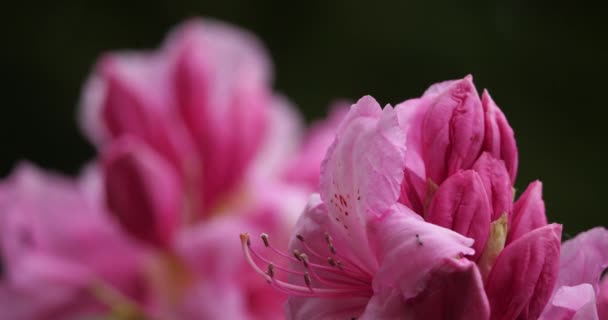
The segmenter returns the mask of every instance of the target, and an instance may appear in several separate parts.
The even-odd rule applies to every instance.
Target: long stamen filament
[[[285,269],[269,262],[267,271],[262,270],[253,259],[252,254],[257,258],[265,262],[268,261],[259,255],[250,247],[251,243],[248,234],[244,233],[240,235],[244,255],[247,261],[257,273],[263,276],[266,281],[279,291],[291,295],[332,298],[350,296],[359,296],[368,297],[372,295],[371,286],[351,285],[344,287],[341,286],[337,287],[332,283],[321,280],[321,277],[310,267],[316,267],[316,264],[309,263],[307,257],[302,258],[303,263],[307,263],[307,268],[310,272],[307,271],[303,273],[303,278],[306,286],[298,285],[286,282],[276,278],[275,272],[275,268],[282,270]],[[318,288],[313,286],[312,278],[320,282],[329,286],[333,286],[333,288]],[[265,245],[269,247],[267,236],[262,238]],[[284,270],[293,274],[298,274],[296,271]],[[332,270],[334,269],[318,265]]]

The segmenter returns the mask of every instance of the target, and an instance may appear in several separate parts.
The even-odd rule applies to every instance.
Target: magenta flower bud
[[[509,175],[502,160],[498,160],[487,153],[483,153],[473,166],[473,170],[478,172],[484,184],[485,189],[490,200],[492,213],[491,221],[494,221],[504,214],[510,215],[511,211],[513,198],[513,190],[509,176]]]
[[[486,290],[491,307],[493,320],[505,320],[509,319],[535,320],[539,317],[551,295],[558,275],[560,250],[561,225],[551,224],[528,233],[507,246],[498,257],[495,264],[486,281]]]
[[[511,223],[509,227],[509,234],[506,242],[509,243],[519,238],[525,234],[533,230],[547,225],[547,219],[545,213],[545,206],[542,197],[542,184],[539,180],[531,183],[525,191],[514,204],[513,210],[511,218]]]
[[[162,247],[168,246],[171,239],[181,220],[182,201],[181,182],[178,178],[173,168],[168,162],[146,146],[134,139],[123,139],[116,142],[106,151],[104,162],[106,197],[108,206],[123,228],[136,238],[149,244]]]
[[[482,146],[484,134],[484,124],[483,111],[479,97],[472,81],[472,77],[468,76],[463,79],[433,86],[425,94],[422,99],[428,99],[429,106],[423,121],[421,138],[423,155],[427,170],[427,176],[439,185],[450,175],[461,169],[470,169],[477,158]]]
[[[428,210],[425,220],[429,222],[455,231],[467,237],[475,240],[473,247],[475,254],[471,259],[476,261],[485,247],[489,235],[491,214],[490,205],[480,176],[474,170],[468,170],[459,172],[449,177],[437,190]]]
[[[513,131],[503,113],[492,99],[488,91],[484,89],[481,100],[484,111],[485,127],[486,128],[482,150],[487,152],[495,158],[503,160],[509,173],[511,180],[514,185],[517,172],[518,162],[518,153]]]

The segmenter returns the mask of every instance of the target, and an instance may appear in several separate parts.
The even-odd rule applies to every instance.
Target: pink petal
[[[556,281],[559,265],[559,249],[561,234],[561,225],[551,224],[530,232],[507,246],[498,257],[486,283],[486,288],[492,311],[492,319],[537,319],[540,315],[550,297]]]
[[[288,320],[314,320],[337,319],[351,319],[355,318],[359,319],[358,316],[362,314],[368,299],[364,298],[335,299],[309,298],[291,297],[285,306],[285,318]]]
[[[444,91],[440,93],[433,92],[432,99],[428,102],[430,106],[422,126],[422,139],[423,157],[425,161],[428,175],[435,183],[440,184],[446,178],[460,169],[469,169],[477,158],[482,146],[484,133],[483,118],[483,111],[479,97],[472,81],[472,77],[468,76],[462,79],[441,87]]]
[[[422,99],[411,99],[397,105],[395,108],[406,135],[406,150],[404,176],[403,182],[401,188],[401,195],[399,201],[412,209],[419,214],[424,214],[427,196],[426,192],[428,183],[423,155],[423,146],[421,141],[422,127],[426,113],[430,105]]]
[[[513,197],[513,190],[508,173],[504,165],[504,161],[494,158],[489,154],[484,152],[478,159],[473,166],[473,169],[478,172],[483,182],[489,199],[491,203],[492,213],[491,221],[497,220],[501,215],[505,214],[510,215],[512,207]]]
[[[602,227],[597,227],[588,231],[581,233],[573,239],[564,242],[561,249],[560,268],[560,273],[557,282],[557,287],[566,286],[575,286],[579,284],[588,283],[592,285],[597,295],[599,291],[599,282],[601,274],[608,265],[608,230]]]
[[[407,307],[398,288],[385,288],[378,292],[374,292],[373,296],[368,303],[363,314],[356,319],[365,320],[383,319],[390,320],[395,320],[404,319],[407,309]]]
[[[405,148],[405,139],[396,114],[392,107],[387,106],[383,111],[373,98],[367,96],[362,98],[353,106],[340,126],[334,142],[328,151],[321,170],[320,191],[321,197],[326,204],[331,221],[339,227],[336,232],[340,233],[354,244],[353,251],[358,257],[357,261],[370,270],[375,269],[362,245],[367,243],[366,226],[368,220],[385,214],[398,199],[403,172]]]
[[[599,294],[597,298],[597,306],[598,310],[599,318],[603,320],[608,319],[608,276],[604,276],[603,280],[601,281]]]
[[[302,146],[295,158],[287,169],[286,175],[286,179],[291,182],[300,183],[308,186],[314,191],[318,191],[319,185],[320,167],[329,147],[332,143],[336,134],[336,130],[347,113],[350,106],[347,102],[336,102],[330,108],[330,113],[327,118],[316,122],[309,129]]]
[[[175,109],[175,103],[169,80],[170,71],[168,58],[162,54],[143,54],[128,53],[105,56],[99,64],[97,78],[103,82],[104,90],[100,99],[102,105],[98,107],[92,106],[84,106],[94,109],[99,109],[97,121],[102,121],[108,135],[105,140],[116,138],[126,134],[136,135],[145,141],[160,153],[165,155],[177,168],[181,168],[184,157],[190,157],[193,149],[191,138],[178,118]]]
[[[588,284],[583,284],[573,287],[565,286],[558,288],[539,320],[571,320],[575,319],[586,320],[598,320],[598,315],[596,305],[595,293],[593,287]]]
[[[14,293],[12,303],[31,309],[32,319],[63,319],[84,310],[97,310],[98,305],[90,296],[82,294],[101,281],[112,286],[131,298],[140,301],[142,290],[142,265],[144,256],[140,250],[126,239],[106,218],[107,213],[81,189],[79,182],[55,174],[47,173],[30,165],[21,165],[0,186],[0,243],[2,250],[4,274],[2,286]],[[22,319],[19,310],[14,310],[16,319]],[[0,297],[0,306],[6,301]]]
[[[542,184],[539,180],[531,183],[525,191],[514,204],[511,220],[511,224],[509,227],[509,234],[507,242],[510,243],[531,231],[544,226],[547,224],[547,219],[545,213],[545,206],[542,197]]]
[[[495,158],[503,160],[509,173],[511,180],[514,185],[517,172],[518,160],[518,153],[513,131],[508,122],[505,116],[492,99],[488,91],[484,90],[482,94],[482,105],[484,110],[485,124],[485,135],[482,150],[487,152]]]
[[[124,139],[114,143],[107,151],[104,157],[104,166],[106,194],[108,206],[126,231],[138,239],[153,245],[164,247],[169,244],[175,232],[179,228],[182,221],[182,205],[183,197],[181,189],[182,182],[178,177],[173,167],[165,160],[144,144],[134,139]]]
[[[180,115],[190,132],[196,139],[196,147],[204,165],[200,166],[202,181],[202,202],[204,211],[212,209],[218,202],[223,194],[236,187],[253,161],[256,152],[261,146],[267,131],[268,107],[272,101],[268,83],[255,60],[247,58],[248,47],[245,43],[241,44],[235,39],[221,39],[214,28],[207,34],[203,32],[205,26],[200,26],[201,30],[184,36],[178,50],[174,83]],[[225,36],[229,36],[233,33],[229,32]]]
[[[490,315],[489,304],[484,289],[480,273],[475,264],[467,259],[446,259],[445,263],[435,269],[424,291],[416,297],[407,302],[406,313],[408,319],[474,319],[489,319]]]
[[[256,178],[263,179],[275,179],[283,174],[288,164],[298,152],[304,131],[304,121],[299,113],[297,108],[290,103],[285,97],[278,96],[274,98],[269,110],[268,130],[263,143],[257,153],[251,171]],[[320,159],[316,165],[320,167]]]
[[[484,250],[489,233],[491,213],[490,207],[483,183],[479,175],[474,170],[460,171],[449,177],[437,190],[428,210],[425,220],[429,222],[455,231],[467,237],[475,240],[473,247],[476,253],[472,258],[475,262]]]
[[[312,248],[316,253],[331,255],[325,239],[325,232],[331,235],[335,250],[351,261],[357,259],[352,252],[355,246],[368,251],[366,255],[371,259],[375,259],[367,243],[359,243],[355,245],[338,230],[343,227],[337,225],[330,220],[327,210],[327,206],[322,202],[318,194],[313,194],[305,210],[298,220],[293,233],[303,238],[308,248]],[[285,308],[286,319],[316,319],[339,318],[351,319],[362,314],[369,300],[368,298],[354,297],[330,299],[302,297],[290,297]],[[298,250],[302,252],[306,252],[301,241],[293,237],[289,246],[289,251]],[[320,259],[315,255],[307,255],[312,263],[323,264],[328,262],[324,259]],[[320,273],[325,277],[331,279],[332,273]]]
[[[376,274],[373,284],[374,292],[381,292],[383,288],[398,287],[405,302],[421,293],[430,279],[430,274],[447,259],[474,254],[474,250],[470,248],[474,241],[448,229],[425,222],[416,214],[406,207],[398,205],[393,211],[370,224],[369,229],[372,246],[376,250],[375,254],[380,262],[380,267]],[[407,263],[404,263],[403,257],[407,257]]]
[[[259,234],[262,226],[257,226],[246,219],[227,217],[218,219],[206,224],[200,224],[179,234],[174,245],[177,252],[190,269],[196,271],[195,282],[191,289],[185,293],[180,319],[206,319],[215,315],[221,315],[222,309],[217,306],[223,306],[231,309],[228,314],[236,319],[247,319],[251,317],[258,317],[262,319],[277,319],[282,313],[282,304],[286,302],[286,297],[269,286],[264,279],[257,274],[243,261],[241,247],[238,242],[234,240],[234,235],[244,230],[248,230],[255,234]],[[263,228],[263,231],[279,231],[275,229],[268,230]]]

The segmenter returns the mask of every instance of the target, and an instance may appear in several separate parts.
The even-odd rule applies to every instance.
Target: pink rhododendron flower
[[[542,311],[553,289],[558,270],[561,227],[547,224],[540,182],[533,182],[518,200],[513,205],[513,185],[517,169],[517,151],[513,132],[504,115],[485,90],[480,98],[475,88],[470,75],[462,79],[443,82],[431,86],[421,98],[407,100],[395,107],[406,129],[406,141],[407,151],[400,201],[424,217],[426,221],[451,229],[475,240],[474,247],[477,253],[469,258],[477,262],[485,282],[485,286],[492,309],[492,319],[536,319]]]
[[[163,318],[190,319],[218,318],[220,314],[235,319],[273,319],[282,317],[279,306],[286,297],[271,289],[242,262],[239,245],[231,240],[236,229],[266,230],[286,239],[311,190],[318,190],[318,182],[308,174],[318,168],[341,116],[338,112],[327,122],[319,124],[303,143],[300,119],[286,100],[273,92],[271,86],[271,66],[264,49],[253,36],[219,22],[194,20],[177,28],[157,51],[113,53],[104,55],[93,72],[83,95],[82,115],[85,131],[100,150],[104,171],[106,204],[125,231],[155,252],[156,259],[151,263],[153,290],[158,294],[155,313]],[[297,170],[300,176],[290,174]]]
[[[101,204],[88,197],[90,183],[83,183],[43,171],[27,164],[21,164],[12,175],[0,184],[0,250],[4,271],[0,283],[0,308],[3,319],[20,320],[57,319],[80,319],[85,316],[111,314],[117,317],[140,314],[134,303],[146,304],[145,288],[146,284],[143,277],[143,253],[129,242],[108,219]]]
[[[284,253],[272,244],[267,235],[262,235],[263,246],[252,242],[247,233],[241,235],[244,253],[253,268],[264,277],[272,287],[291,296],[286,307],[286,316],[291,319],[392,319],[413,318],[454,319],[488,319],[489,309],[480,274],[476,266],[463,256],[474,254],[473,241],[450,230],[423,221],[421,217],[397,202],[402,181],[406,149],[403,143],[405,136],[394,109],[388,105],[383,111],[372,97],[364,97],[354,105],[340,126],[333,145],[328,152],[322,167],[320,194],[313,196],[296,226],[296,235],[289,245],[290,253]],[[463,305],[453,304],[462,298],[467,302]]]
[[[412,99],[379,113],[379,108],[371,98],[365,98],[353,107],[341,125],[323,165],[319,205],[310,204],[296,227],[300,241],[290,243],[295,255],[289,259],[300,268],[271,263],[266,271],[258,265],[269,262],[250,243],[248,236],[243,236],[245,254],[258,272],[263,274],[272,286],[293,296],[308,296],[312,298],[291,298],[287,312],[293,318],[310,318],[315,311],[319,318],[350,315],[368,317],[442,318],[449,314],[449,318],[512,319],[538,319],[553,291],[559,270],[561,225],[547,224],[540,182],[533,182],[514,204],[513,185],[517,168],[517,151],[513,134],[503,114],[485,91],[480,98],[472,82],[472,76],[431,86],[421,98]],[[466,243],[472,250],[460,253],[462,258],[450,265],[440,259],[415,271],[401,273],[391,265],[392,282],[379,280],[389,277],[382,272],[390,260],[382,253],[400,248],[398,259],[406,259],[415,265],[427,258],[416,255],[415,247],[400,246],[407,240],[399,238],[403,229],[420,231],[411,221],[439,226],[423,236],[436,233],[438,237],[450,229],[474,241]],[[341,269],[339,282],[325,272],[335,273],[333,250],[348,251],[349,272]],[[454,307],[454,301],[465,301],[456,287],[464,287],[471,296],[466,301],[478,307]],[[389,290],[382,286],[402,288],[401,295],[396,292],[382,296],[383,306],[374,305],[375,299]],[[327,301],[349,295],[360,297],[357,302]],[[369,127],[379,131],[377,141],[367,137]],[[311,242],[308,238],[323,239],[323,232],[327,232],[325,248],[322,241]],[[291,274],[289,278],[275,276],[282,271]],[[425,281],[414,282],[423,274]],[[391,220],[391,228],[382,224]],[[423,231],[413,233],[422,238]],[[377,241],[391,238],[394,242]],[[408,220],[418,214],[418,220]],[[473,313],[470,308],[482,311]]]
[[[608,266],[608,230],[599,227],[580,234],[573,239],[564,242],[561,249],[560,269],[557,283],[550,302],[546,307],[540,319],[545,320],[562,320],[579,319],[589,320],[598,319],[603,320],[608,318],[606,312],[608,305],[606,280],[600,281],[602,273]]]

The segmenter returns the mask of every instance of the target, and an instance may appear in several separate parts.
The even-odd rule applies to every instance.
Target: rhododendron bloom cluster
[[[562,225],[547,222],[541,181],[533,181],[519,195],[515,188],[519,154],[513,129],[486,89],[479,95],[471,76],[432,85],[419,97],[383,107],[369,95],[353,103],[335,102],[329,115],[306,129],[289,100],[272,90],[272,64],[264,48],[253,35],[217,21],[196,19],[187,22],[172,31],[157,50],[112,52],[102,55],[84,86],[80,104],[81,127],[98,153],[78,178],[67,178],[23,162],[0,185],[0,320],[111,319],[121,320],[282,319],[608,320],[608,230],[600,226],[561,243]]]
[[[562,249],[561,268],[560,261],[561,225],[547,223],[540,181],[533,182],[514,202],[514,185],[518,161],[514,135],[504,115],[485,90],[480,98],[473,84],[471,75],[461,79],[432,85],[422,96],[382,110],[373,98],[365,97],[354,104],[341,124],[322,166],[320,193],[312,198],[298,222],[287,253],[274,248],[266,232],[262,236],[263,246],[253,241],[249,233],[241,234],[241,240],[245,257],[256,271],[276,290],[291,295],[285,313],[289,319],[537,319],[559,311],[563,319],[585,312],[584,305],[600,314],[605,306],[600,300],[605,293],[599,289],[600,272],[608,265],[597,251],[608,251],[608,245],[598,239],[606,234],[606,230],[594,230],[593,241],[572,240],[578,246],[568,241]],[[591,275],[572,282],[579,286],[571,290],[561,284],[569,271],[564,266],[564,259],[579,261],[571,269]],[[576,252],[587,259],[566,258]]]

